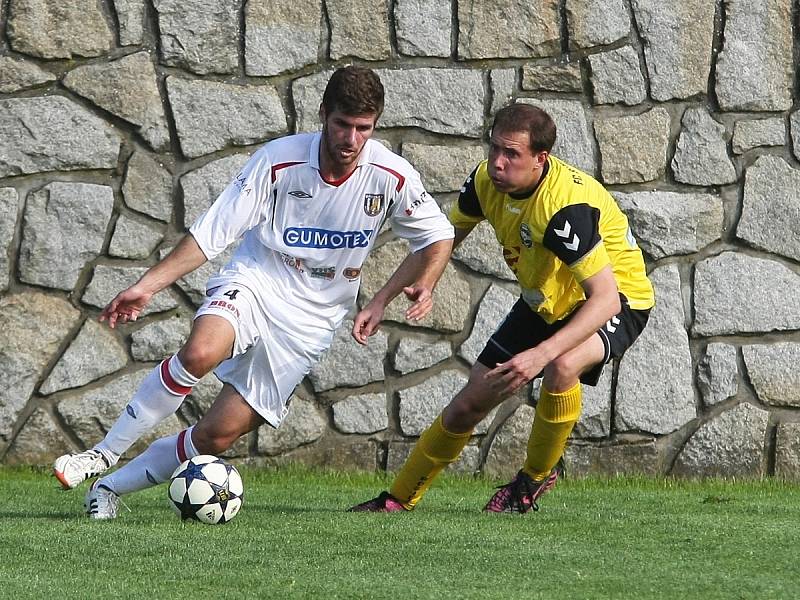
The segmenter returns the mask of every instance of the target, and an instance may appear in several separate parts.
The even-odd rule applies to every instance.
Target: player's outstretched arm
[[[366,345],[368,338],[377,331],[382,320],[386,306],[402,291],[413,302],[404,315],[411,320],[420,320],[430,312],[433,306],[433,291],[444,270],[452,250],[452,238],[435,242],[415,253],[409,254],[392,275],[384,286],[379,290],[368,304],[356,316],[352,333],[353,338],[362,345]]]
[[[130,321],[135,321],[155,294],[172,284],[181,277],[194,270],[208,260],[191,234],[187,234],[181,240],[165,258],[151,268],[133,285],[119,293],[103,310],[99,318],[100,321],[107,321],[109,326],[113,328],[119,323],[126,323]]]

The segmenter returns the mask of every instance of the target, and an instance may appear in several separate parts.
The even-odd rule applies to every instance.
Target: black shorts
[[[536,346],[550,337],[566,324],[575,313],[561,320],[549,324],[530,308],[521,297],[515,304],[506,318],[491,337],[476,360],[492,370],[498,363],[505,362],[518,353]],[[598,383],[604,365],[614,358],[620,358],[642,332],[648,320],[650,310],[637,310],[631,309],[625,296],[620,293],[621,311],[597,331],[604,345],[605,353],[603,360],[582,374],[580,382],[594,386]]]

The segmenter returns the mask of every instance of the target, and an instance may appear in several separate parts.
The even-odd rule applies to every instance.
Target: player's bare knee
[[[470,430],[476,426],[488,413],[490,409],[477,397],[468,393],[469,389],[468,387],[454,397],[443,413],[445,427],[450,431],[457,433],[464,431]]]
[[[188,343],[179,351],[178,356],[182,364],[187,371],[198,378],[202,377],[211,371],[220,362],[214,351],[203,345]]]
[[[192,441],[196,449],[202,454],[218,455],[230,448],[234,440],[230,440],[228,436],[222,435],[208,427],[205,426],[201,420],[194,428],[192,434]]]
[[[545,367],[544,372],[544,382],[547,387],[552,390],[561,390],[570,387],[580,375],[579,365],[567,355],[562,355],[554,360]]]
[[[471,414],[468,407],[456,403],[452,403],[444,409],[442,417],[445,429],[452,432],[459,432],[470,428],[471,418]]]
[[[218,455],[226,451],[231,447],[232,443],[228,438],[216,437],[210,437],[208,438],[204,438],[200,444],[195,441],[195,446],[198,451],[203,454]]]

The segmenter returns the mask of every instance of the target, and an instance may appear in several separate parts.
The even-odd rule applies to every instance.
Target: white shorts
[[[259,415],[274,427],[278,427],[288,412],[287,402],[292,392],[328,346],[323,342],[317,345],[292,336],[269,320],[260,308],[254,293],[245,285],[231,281],[208,290],[206,300],[196,313],[195,318],[204,315],[213,315],[225,318],[232,326],[235,332],[235,339],[232,356],[218,365],[214,372],[221,381],[231,385]],[[215,284],[219,282],[219,278],[215,278]]]

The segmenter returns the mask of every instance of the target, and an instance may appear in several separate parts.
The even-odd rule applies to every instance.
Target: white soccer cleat
[[[53,469],[54,476],[58,479],[64,489],[72,489],[84,481],[102,474],[110,467],[100,452],[93,450],[89,450],[84,452],[67,454],[60,457],[55,461]]]
[[[119,496],[107,487],[99,484],[99,481],[95,481],[90,488],[87,493],[84,504],[86,512],[90,519],[101,520],[113,519],[117,517],[120,500]]]

